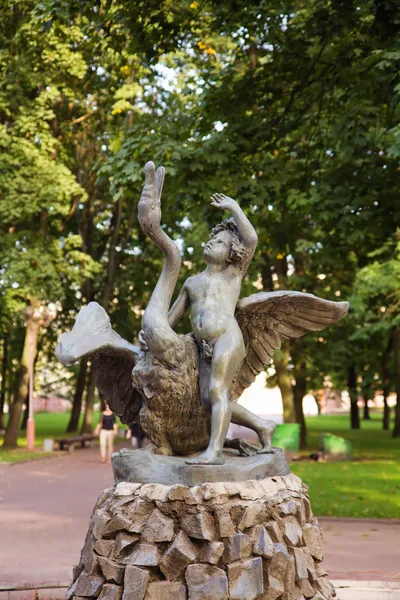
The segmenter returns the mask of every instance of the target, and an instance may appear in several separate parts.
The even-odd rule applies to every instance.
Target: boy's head
[[[240,240],[238,229],[233,219],[231,218],[225,220],[221,223],[212,229],[210,239],[204,249],[204,255],[207,261],[219,264],[232,264],[240,267],[244,257],[245,249]]]

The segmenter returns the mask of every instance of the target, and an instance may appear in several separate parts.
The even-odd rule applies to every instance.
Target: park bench
[[[67,449],[69,452],[73,452],[75,446],[80,444],[82,448],[89,447],[92,445],[92,441],[96,439],[96,436],[89,434],[84,434],[73,437],[60,438],[55,440],[59,445],[59,450]]]

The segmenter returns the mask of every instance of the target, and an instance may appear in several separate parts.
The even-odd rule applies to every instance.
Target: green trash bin
[[[278,424],[276,431],[273,437],[272,444],[277,447],[282,448],[285,452],[290,454],[294,454],[299,452],[300,444],[300,432],[301,428],[300,424],[292,423],[285,424]]]
[[[325,455],[332,458],[343,459],[347,459],[351,458],[352,454],[352,446],[351,442],[341,437],[326,433],[321,435],[320,440],[320,449],[323,453]]]

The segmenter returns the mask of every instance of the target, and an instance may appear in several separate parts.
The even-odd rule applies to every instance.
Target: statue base
[[[103,492],[94,509],[79,565],[74,568],[73,582],[67,593],[67,600],[94,598],[105,600],[330,600],[336,595],[320,564],[322,560],[322,535],[317,520],[313,517],[306,487],[297,476],[291,474],[255,480],[206,483],[193,487],[178,484],[170,486],[152,483],[145,484],[123,482]]]
[[[283,449],[274,447],[272,452],[268,454],[255,454],[251,456],[240,456],[234,451],[224,451],[225,464],[221,465],[190,465],[185,462],[189,457],[156,455],[149,447],[137,450],[129,450],[125,449],[113,454],[112,461],[115,483],[124,481],[138,483],[148,483],[157,482],[164,485],[173,485],[177,483],[188,486],[194,486],[209,482],[220,482],[243,481],[255,479],[264,479],[268,477],[288,475],[290,471]]]

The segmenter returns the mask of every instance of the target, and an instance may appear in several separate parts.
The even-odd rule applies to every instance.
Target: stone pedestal
[[[322,537],[320,528],[312,513],[306,487],[297,476],[291,474],[256,480],[208,483],[196,486],[129,483],[123,482],[103,492],[94,509],[79,565],[74,568],[74,580],[67,594],[67,599],[134,600],[329,600],[336,595],[320,564],[322,560]]]

